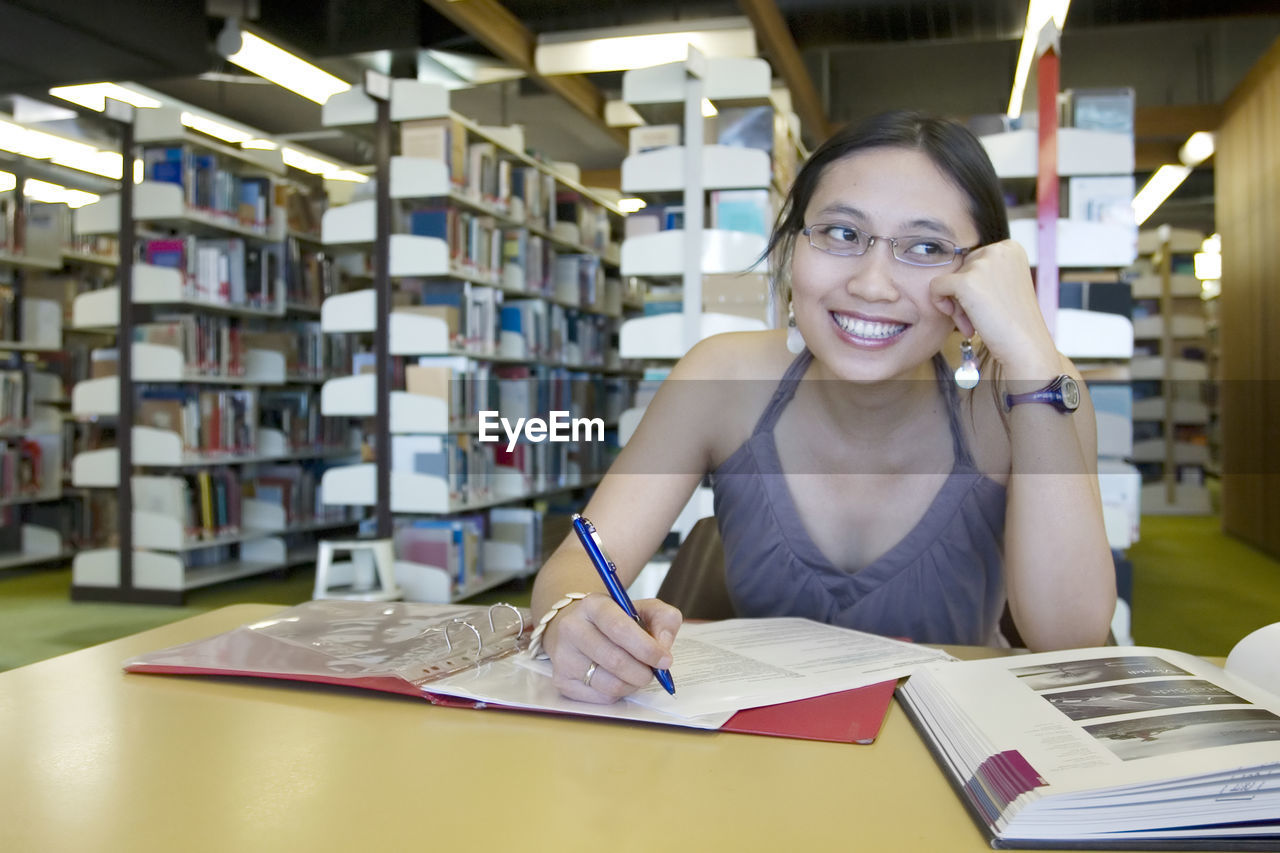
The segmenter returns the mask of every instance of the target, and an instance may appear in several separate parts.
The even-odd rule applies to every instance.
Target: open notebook
[[[135,657],[124,664],[130,672],[249,676],[328,683],[419,696],[437,704],[517,709],[844,742],[871,742],[880,728],[897,679],[923,663],[949,659],[944,652],[800,619],[732,620],[684,625],[673,650],[677,695],[670,698],[656,683],[621,702],[603,707],[562,698],[550,680],[548,664],[531,660],[525,650],[530,622],[528,612],[508,605],[487,607],[331,600],[307,602],[260,621],[218,635]]]

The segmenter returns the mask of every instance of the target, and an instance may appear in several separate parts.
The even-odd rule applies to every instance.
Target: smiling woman
[[[789,330],[716,336],[691,349],[660,389],[636,432],[584,511],[608,533],[619,576],[628,584],[652,554],[702,477],[711,474],[730,600],[740,616],[798,616],[926,642],[998,644],[997,622],[1007,603],[1023,640],[1035,650],[1100,644],[1115,606],[1114,575],[1097,495],[1095,422],[1087,394],[1078,394],[1076,369],[1056,349],[1037,305],[1026,255],[1010,237],[994,170],[977,140],[958,124],[900,111],[840,131],[816,151],[798,174],[770,242],[775,286],[789,317]],[[637,602],[647,633],[598,593],[561,603],[567,592],[598,590],[592,569],[573,542],[565,542],[538,575],[532,604],[539,615],[560,601],[542,640],[564,694],[587,701],[611,701],[649,682],[652,668],[668,668],[681,613],[657,599]],[[964,363],[954,376],[944,353],[955,353],[957,336]]]

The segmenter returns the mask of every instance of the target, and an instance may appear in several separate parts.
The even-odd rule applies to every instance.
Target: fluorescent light
[[[701,102],[701,112],[702,116],[708,118],[718,116],[718,111],[712,102],[708,98],[703,98]]]
[[[180,118],[182,125],[233,144],[240,144],[254,139],[255,135],[247,131],[232,126],[203,115],[187,111],[181,111]]]
[[[241,147],[245,149],[260,150],[278,150],[279,144],[273,140],[262,138],[256,138],[242,142]]]
[[[319,174],[328,179],[363,183],[369,180],[368,176],[343,167],[338,164],[288,146],[281,148],[282,159],[286,165],[315,174]]]
[[[109,97],[116,100],[128,103],[137,108],[156,108],[162,105],[159,100],[114,83],[104,82],[50,88],[49,94],[90,109],[100,112],[105,110],[105,99]]]
[[[1202,252],[1208,253],[1221,254],[1221,239],[1219,233],[1215,233],[1204,239],[1201,248]]]
[[[1136,224],[1142,225],[1150,216],[1177,188],[1185,179],[1191,171],[1190,167],[1166,164],[1161,166],[1135,196],[1132,202]]]
[[[317,103],[324,104],[332,95],[349,90],[351,86],[344,81],[303,60],[255,34],[241,29],[236,19],[229,19],[218,39],[218,49],[231,62],[239,66]]]
[[[1018,118],[1021,112],[1025,89],[1032,62],[1037,55],[1041,32],[1047,23],[1052,19],[1060,33],[1064,25],[1070,0],[1029,0],[1026,20],[1007,112],[1009,118]]]
[[[120,153],[102,150],[83,142],[28,128],[16,123],[0,119],[0,149],[34,159],[48,160],[58,165],[114,179],[120,179],[122,167]]]
[[[1190,167],[1195,167],[1214,154],[1215,148],[1215,138],[1213,133],[1203,131],[1199,131],[1192,134],[1180,149],[1179,158],[1183,165]]]
[[[753,57],[758,56],[754,31],[749,20],[743,17],[735,17],[613,28],[604,28],[539,35],[535,51],[535,66],[539,75],[555,75],[623,71],[686,60],[690,45],[710,57]]]
[[[1217,280],[1221,278],[1222,262],[1222,256],[1217,253],[1200,252],[1194,254],[1194,276],[1202,281],[1211,280]]]
[[[622,198],[617,203],[617,207],[624,213],[630,214],[644,208],[648,205],[645,200],[638,198]]]
[[[24,196],[40,202],[57,203],[64,203],[74,209],[99,200],[99,196],[93,193],[73,189],[37,179],[28,178],[24,183]],[[16,176],[11,173],[0,171],[0,192],[12,191],[16,186]]]

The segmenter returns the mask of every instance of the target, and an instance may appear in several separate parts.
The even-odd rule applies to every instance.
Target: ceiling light
[[[156,108],[162,105],[159,100],[114,83],[103,82],[51,88],[49,94],[62,99],[99,112],[105,111],[105,98],[109,98],[127,103],[138,108]]]
[[[1070,0],[1029,0],[1026,20],[1007,112],[1008,118],[1015,119],[1021,115],[1022,104],[1032,62],[1039,52],[1040,36],[1045,26],[1052,20],[1059,33],[1063,28]]]
[[[622,198],[617,202],[617,206],[623,213],[630,214],[642,209],[647,206],[646,201],[640,198],[633,198]]]
[[[1206,238],[1202,242],[1201,251],[1207,253],[1221,254],[1221,239],[1219,233],[1215,233]]]
[[[24,196],[38,202],[57,203],[65,203],[74,209],[99,200],[99,196],[93,193],[72,189],[56,184],[28,177],[24,182]],[[16,176],[11,173],[0,171],[0,192],[12,191],[16,186]]]
[[[1196,278],[1202,281],[1221,279],[1222,256],[1217,253],[1200,252],[1193,255],[1194,268],[1194,274]]]
[[[0,119],[0,149],[38,160],[47,160],[58,165],[114,179],[120,179],[122,168],[121,155],[116,152],[101,150],[87,143],[28,128],[16,123]]]
[[[218,51],[231,62],[239,66],[317,103],[324,104],[332,95],[351,89],[348,83],[303,60],[255,34],[241,29],[238,20],[233,18],[228,20],[217,40]]]
[[[1203,131],[1199,131],[1192,134],[1180,149],[1179,158],[1183,165],[1190,167],[1195,167],[1213,155],[1215,148],[1215,138],[1213,133]]]
[[[1150,216],[1177,188],[1185,179],[1192,169],[1185,166],[1165,164],[1161,166],[1135,196],[1131,204],[1134,211],[1137,226],[1143,224]]]
[[[535,68],[541,76],[622,71],[686,60],[690,45],[710,57],[757,57],[755,31],[745,16],[614,28],[604,28],[539,35],[535,53]]]
[[[253,138],[245,141],[241,143],[241,147],[245,149],[260,150],[277,150],[280,144],[273,140],[262,138]]]
[[[708,98],[703,98],[701,102],[701,116],[708,118],[718,116],[718,111],[712,102]]]
[[[283,162],[287,165],[311,173],[320,175],[328,179],[349,181],[361,183],[369,181],[368,176],[361,174],[350,169],[346,169],[338,164],[285,145],[281,150]]]
[[[180,118],[182,125],[233,144],[241,144],[255,138],[254,134],[208,117],[188,111],[181,111]]]

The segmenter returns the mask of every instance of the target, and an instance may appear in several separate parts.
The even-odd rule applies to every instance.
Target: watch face
[[[1069,411],[1073,411],[1077,409],[1081,400],[1080,391],[1078,385],[1074,379],[1068,376],[1064,376],[1061,387],[1062,401],[1065,408]]]

